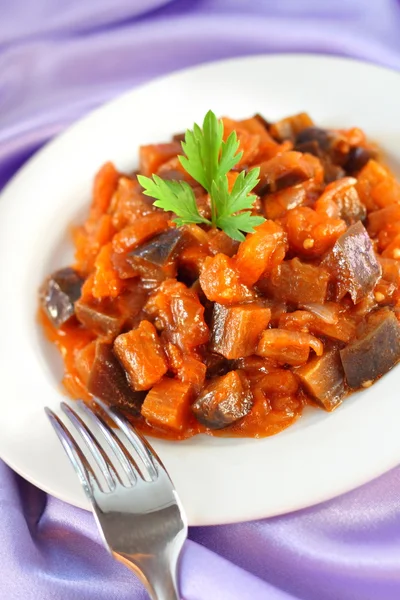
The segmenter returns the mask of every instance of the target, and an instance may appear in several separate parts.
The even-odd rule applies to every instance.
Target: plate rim
[[[3,198],[19,177],[38,160],[52,149],[53,145],[58,144],[77,129],[86,121],[124,99],[139,91],[167,81],[175,76],[183,76],[194,71],[201,71],[231,63],[244,62],[256,60],[265,61],[286,61],[304,59],[319,62],[328,60],[333,62],[358,65],[393,74],[400,79],[400,73],[392,68],[372,63],[368,61],[341,56],[311,53],[291,53],[266,54],[260,53],[243,56],[204,62],[197,65],[175,70],[150,80],[123,92],[111,100],[89,111],[44,145],[30,158],[22,165],[2,189],[0,195],[0,206]],[[366,483],[378,477],[400,463],[396,458],[395,464],[388,463],[384,471],[377,469],[374,475],[370,475],[359,479],[353,487],[344,484],[341,490],[334,493],[329,493],[319,495],[315,493],[315,501],[301,505],[295,502],[292,507],[285,505],[281,512],[274,511],[270,516],[275,516],[292,512],[313,506],[349,491]],[[87,502],[80,503],[75,500],[66,499],[65,495],[59,494],[48,486],[39,483],[35,478],[28,475],[12,460],[1,456],[2,460],[16,472],[30,482],[44,491],[62,500],[81,508],[89,509]],[[238,522],[243,521],[243,517],[225,521],[214,521],[207,519],[207,523],[195,521],[192,525],[211,525]],[[251,517],[244,517],[246,521],[264,518],[260,513]],[[341,486],[337,486],[338,491]]]

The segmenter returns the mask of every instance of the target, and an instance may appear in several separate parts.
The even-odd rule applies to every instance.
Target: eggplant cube
[[[65,268],[57,271],[47,278],[40,290],[39,295],[41,304],[53,325],[58,328],[68,322],[75,313],[74,303],[80,298],[83,282],[83,280],[76,271],[71,268]]]
[[[231,371],[225,375],[214,380],[210,385],[205,388],[192,406],[192,409],[198,421],[211,429],[220,429],[230,425],[248,414],[252,407],[252,397],[250,392],[245,388],[237,371]]]
[[[339,238],[334,245],[330,254],[326,260],[329,265],[333,267],[338,283],[338,298],[341,299],[348,291],[355,305],[361,301],[367,294],[373,290],[377,282],[381,276],[381,267],[375,255],[370,237],[360,221],[353,225],[343,234]]]
[[[360,337],[341,350],[340,354],[348,385],[354,389],[367,385],[386,373],[400,360],[400,326],[394,313],[387,309],[382,309],[371,315],[366,328]]]
[[[150,263],[159,267],[163,267],[174,258],[181,245],[183,238],[183,234],[181,230],[172,228],[154,237],[149,241],[136,248],[128,254],[128,258],[134,263],[136,258],[148,261]]]
[[[96,343],[95,358],[88,380],[88,389],[90,393],[111,405],[115,405],[137,417],[140,413],[141,406],[146,394],[143,392],[133,392],[129,385],[126,374],[114,354],[111,343],[99,342]]]
[[[341,402],[345,393],[345,386],[344,373],[338,350],[330,350],[321,357],[316,357],[304,365],[298,368],[296,372],[306,390],[316,402],[322,406],[326,411],[331,411],[337,407]]]

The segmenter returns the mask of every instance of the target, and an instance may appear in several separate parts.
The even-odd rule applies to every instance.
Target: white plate
[[[260,111],[269,120],[307,110],[319,125],[345,127],[360,126],[395,159],[400,157],[400,76],[395,72],[349,60],[312,56],[286,55],[236,59],[203,66],[171,75],[129,93],[93,113],[43,149],[22,169],[3,192],[0,207],[0,456],[14,469],[39,487],[64,500],[80,507],[89,507],[77,480],[44,414],[44,405],[56,408],[62,398],[59,384],[62,373],[61,361],[55,349],[45,342],[36,322],[37,288],[47,273],[69,261],[71,250],[66,233],[67,224],[82,219],[89,199],[93,176],[103,162],[110,159],[122,170],[135,168],[139,144],[165,140],[203,117],[207,109],[212,108],[218,114],[241,118]],[[262,440],[240,439],[216,439],[200,436],[181,443],[158,441],[153,442],[170,472],[187,511],[190,525],[222,523],[267,517],[308,506],[349,490],[383,473],[400,462],[399,403],[400,368],[396,368],[371,388],[350,398],[333,414],[311,409],[293,426],[279,435]]]

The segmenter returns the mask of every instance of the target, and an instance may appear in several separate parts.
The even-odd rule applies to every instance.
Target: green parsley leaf
[[[185,136],[185,140],[181,145],[186,156],[179,156],[179,160],[186,171],[211,194],[212,182],[223,176],[233,168],[239,161],[243,153],[237,154],[239,146],[237,138],[236,132],[232,132],[225,143],[223,140],[223,122],[218,120],[214,113],[210,109],[207,113],[204,119],[202,129],[195,123],[193,130],[187,130]]]
[[[255,227],[263,222],[264,218],[252,215],[250,211],[257,197],[251,192],[259,181],[259,168],[255,168],[246,173],[245,171],[240,172],[230,192],[227,175],[237,164],[243,155],[239,150],[239,143],[235,130],[230,134],[225,142],[223,138],[224,129],[222,120],[218,120],[211,110],[206,115],[201,128],[195,123],[192,130],[187,130],[182,147],[185,155],[178,157],[184,169],[194,179],[209,193],[211,201],[211,222],[200,215],[192,188],[186,181],[164,180],[155,174],[150,178],[138,175],[138,180],[144,189],[143,193],[156,199],[154,205],[176,214],[175,224],[180,225],[191,223],[204,223],[222,229],[233,239],[241,241],[245,239],[243,232],[253,232]]]
[[[242,232],[251,233],[254,231],[254,227],[263,223],[265,219],[259,216],[254,216],[249,212],[244,212],[234,215],[226,215],[218,219],[218,226],[230,237],[238,241],[243,241],[245,237]]]
[[[202,217],[199,213],[192,187],[187,182],[183,181],[164,180],[155,174],[150,178],[141,175],[136,176],[140,184],[144,189],[143,193],[156,199],[154,205],[167,211],[171,211],[179,217],[173,220],[178,226],[191,223],[202,223],[211,224],[208,220]]]

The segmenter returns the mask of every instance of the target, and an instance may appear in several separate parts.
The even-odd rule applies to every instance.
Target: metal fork
[[[82,400],[76,403],[85,419],[74,408],[62,401],[60,406],[67,419],[63,420],[46,406],[45,410],[67,454],[91,503],[93,512],[106,545],[113,556],[135,572],[142,582],[153,600],[179,600],[177,584],[177,569],[179,556],[187,534],[187,524],[184,512],[172,482],[160,459],[148,442],[117,410],[109,407],[99,400],[95,400],[91,409]],[[113,428],[108,425],[107,420],[112,420]]]

